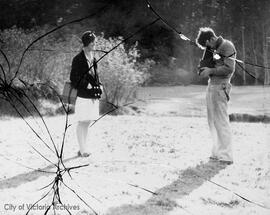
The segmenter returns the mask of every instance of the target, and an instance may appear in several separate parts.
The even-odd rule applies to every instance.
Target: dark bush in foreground
[[[229,117],[231,122],[257,122],[270,123],[270,116],[262,115],[256,115],[246,114],[236,113],[232,113],[234,114],[230,114]]]

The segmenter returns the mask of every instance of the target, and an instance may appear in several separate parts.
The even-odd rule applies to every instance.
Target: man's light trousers
[[[212,153],[211,157],[226,161],[233,161],[232,144],[232,134],[231,132],[229,118],[227,110],[228,110],[228,102],[231,89],[231,83],[226,83],[214,85],[209,83],[208,85],[206,94],[207,110],[208,123],[213,140],[213,144]]]

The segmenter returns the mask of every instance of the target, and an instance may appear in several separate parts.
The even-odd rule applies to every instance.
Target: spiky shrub
[[[114,104],[119,105],[123,104],[130,100],[133,96],[138,86],[140,86],[148,77],[148,70],[153,62],[147,61],[140,63],[137,61],[139,57],[139,53],[136,47],[136,45],[128,49],[125,48],[123,44],[122,44],[109,54],[100,62],[99,66],[99,70],[101,79],[106,91],[104,96],[107,96],[108,101]],[[97,49],[105,50],[109,50],[121,42],[124,38],[105,39],[99,36],[98,41]],[[102,55],[100,52],[98,56]]]
[[[39,99],[47,99],[56,100],[54,93],[50,88],[44,86],[53,86],[59,94],[61,94],[65,81],[69,80],[72,58],[80,51],[81,47],[80,38],[79,34],[65,32],[65,34],[51,34],[40,40],[31,47],[25,55],[17,77],[29,83],[45,83],[45,85],[35,85],[35,96]],[[110,102],[116,105],[121,105],[128,101],[132,98],[137,87],[143,83],[148,77],[148,70],[153,63],[152,61],[148,60],[144,62],[138,62],[139,54],[136,44],[130,48],[125,48],[124,44],[121,44],[98,63],[98,71],[105,90],[102,99]],[[49,27],[45,27],[37,29],[25,30],[14,27],[0,32],[0,38],[2,42],[0,46],[10,60],[11,72],[7,74],[7,79],[11,79],[16,72],[23,52],[26,47],[39,36],[48,31]],[[97,37],[97,49],[107,51],[120,43],[123,37],[105,39],[102,35]],[[105,53],[97,52],[96,57],[97,59]],[[1,63],[7,70],[7,66],[1,57]]]

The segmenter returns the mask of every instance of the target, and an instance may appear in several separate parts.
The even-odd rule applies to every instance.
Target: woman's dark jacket
[[[77,95],[78,97],[85,98],[96,98],[95,94],[98,92],[93,88],[100,86],[98,75],[95,71],[95,75],[93,75],[89,74],[89,68],[86,57],[84,53],[84,51],[82,51],[74,57],[72,61],[72,66],[70,76],[71,85],[76,89],[78,90]],[[92,85],[92,89],[87,89],[87,87],[89,83]],[[94,64],[96,70],[97,68],[97,63],[96,65],[95,60],[94,58]],[[90,68],[93,70],[94,72],[94,68]],[[100,94],[102,93],[100,89]]]

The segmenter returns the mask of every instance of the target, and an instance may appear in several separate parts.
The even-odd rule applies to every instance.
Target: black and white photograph
[[[270,215],[270,0],[61,0],[0,0],[0,184],[0,215],[240,215]]]

